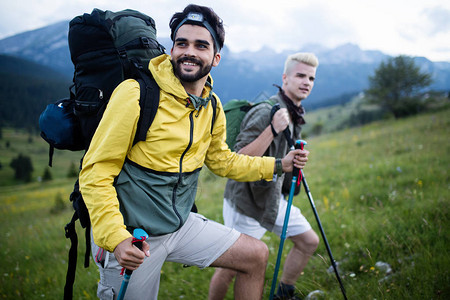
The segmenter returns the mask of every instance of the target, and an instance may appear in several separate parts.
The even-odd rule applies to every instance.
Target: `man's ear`
[[[220,52],[217,52],[214,57],[212,65],[214,67],[218,66],[221,59],[221,55]]]
[[[283,72],[282,79],[283,84],[287,83],[286,82],[287,75],[284,73]]]

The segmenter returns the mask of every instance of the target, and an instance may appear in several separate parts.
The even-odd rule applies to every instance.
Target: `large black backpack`
[[[113,91],[124,79],[133,78],[140,83],[140,117],[134,142],[144,141],[159,104],[159,88],[148,70],[148,64],[151,59],[164,53],[164,47],[157,42],[155,22],[152,18],[137,11],[127,9],[119,12],[103,11],[95,8],[91,14],[86,14],[76,17],[70,21],[68,39],[71,58],[75,68],[73,84],[70,88],[70,98],[61,100],[49,105],[41,115],[40,119],[41,135],[50,145],[50,155],[49,164],[51,165],[53,149],[87,150],[91,140]],[[64,290],[64,299],[72,299],[73,289],[77,259],[77,249],[78,239],[75,227],[76,220],[80,220],[80,224],[85,230],[86,244],[85,267],[89,267],[90,247],[90,222],[89,215],[79,189],[78,180],[70,197],[75,211],[71,220],[65,227],[66,238],[70,238],[71,244],[66,282]]]

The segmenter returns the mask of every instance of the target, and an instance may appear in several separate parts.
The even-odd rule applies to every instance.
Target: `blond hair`
[[[297,63],[304,63],[313,67],[317,68],[319,64],[318,59],[313,53],[309,53],[301,52],[300,53],[296,53],[288,56],[285,62],[284,73],[285,74],[289,73],[293,66]]]

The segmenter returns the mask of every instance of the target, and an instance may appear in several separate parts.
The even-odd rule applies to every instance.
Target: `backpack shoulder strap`
[[[272,105],[271,113],[270,117],[271,121],[274,115],[280,108],[280,104],[276,103],[274,100],[270,100],[270,99],[263,102],[270,104],[271,105]],[[283,132],[284,137],[285,137],[290,148],[293,146],[294,146],[294,142],[291,136],[291,133],[289,127],[288,125]],[[272,129],[273,131],[273,126]],[[275,133],[274,134],[275,136]]]
[[[216,112],[217,106],[217,99],[213,94],[212,100],[211,98],[211,102],[213,110],[212,120],[211,125],[211,129],[210,133],[212,134],[213,129],[216,117],[217,110]]]
[[[144,72],[140,66],[138,70],[138,75],[135,79],[139,83],[140,87],[140,100],[139,102],[141,111],[137,127],[137,132],[133,144],[135,144],[140,141],[145,141],[147,133],[154,119],[159,105],[160,97],[160,89],[152,75],[148,72]]]

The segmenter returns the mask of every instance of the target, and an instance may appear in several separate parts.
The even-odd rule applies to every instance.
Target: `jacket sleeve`
[[[119,243],[132,235],[127,230],[121,213],[119,209],[119,203],[114,186],[114,180],[121,170],[127,154],[132,146],[140,111],[139,102],[140,93],[138,83],[133,80],[126,80],[119,85],[113,93],[84,158],[79,178],[81,192],[89,212],[90,216],[95,243],[100,247],[112,252]]]
[[[273,157],[255,157],[236,153],[231,151],[226,143],[226,120],[222,105],[218,99],[217,104],[216,118],[212,134],[212,139],[205,158],[205,163],[210,170],[217,175],[244,182],[249,181],[255,181],[263,179],[269,181],[273,180],[273,175],[275,160]]]

